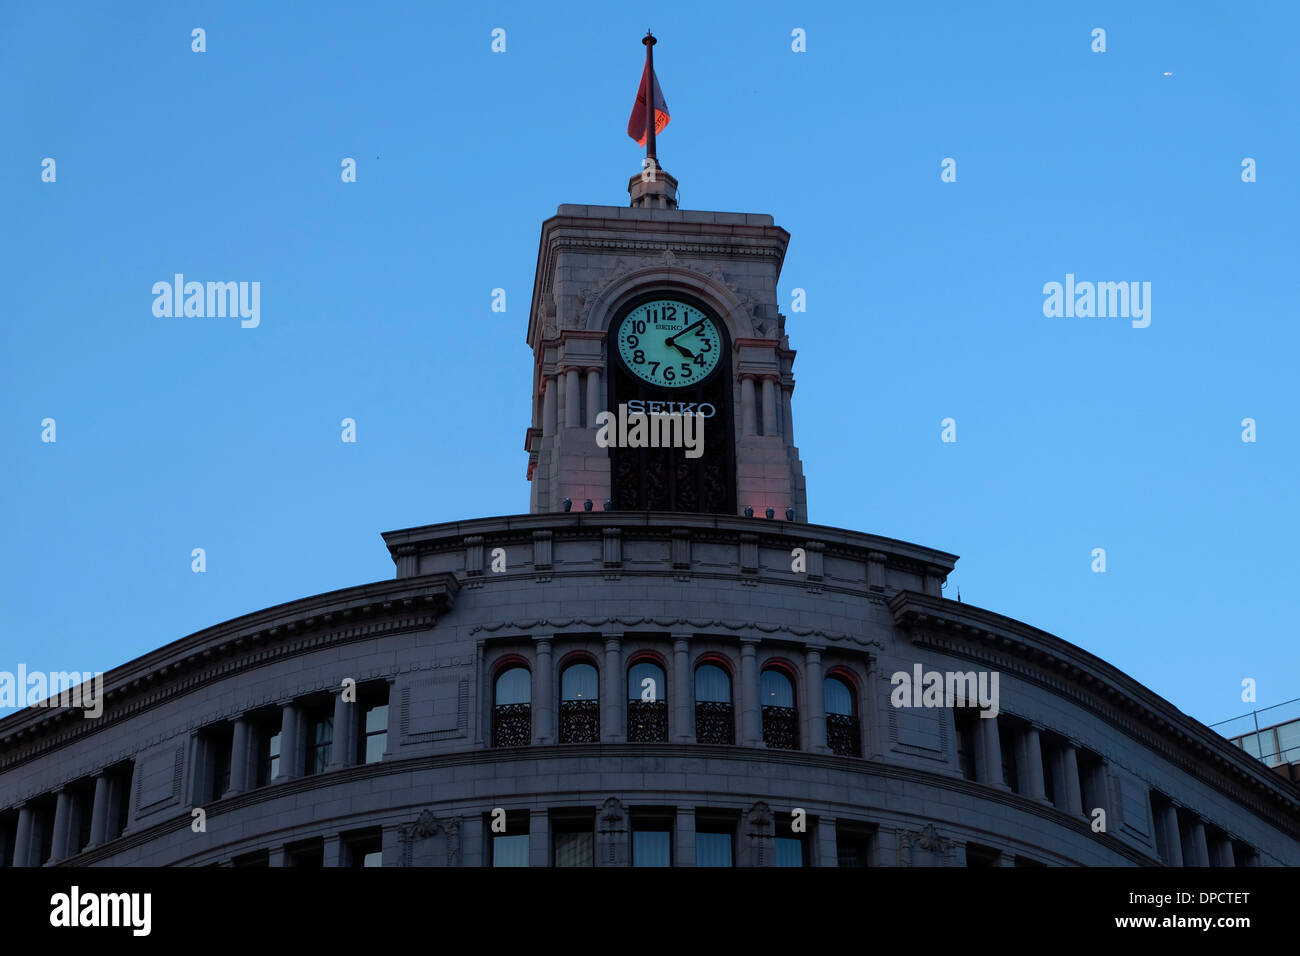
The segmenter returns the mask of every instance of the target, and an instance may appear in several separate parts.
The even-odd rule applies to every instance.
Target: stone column
[[[817,838],[815,865],[819,867],[838,867],[838,856],[836,822],[834,818],[822,816],[817,820]]]
[[[763,375],[761,380],[762,396],[763,432],[764,436],[772,436],[777,434],[778,411],[776,404],[776,387],[777,377],[773,375]]]
[[[343,850],[342,841],[338,833],[324,836],[323,847],[323,866],[329,868],[338,868],[343,866]]]
[[[551,865],[550,854],[548,810],[535,808],[530,810],[529,829],[529,867],[546,867]]]
[[[680,867],[695,867],[697,862],[696,855],[696,824],[694,807],[684,807],[678,806],[676,810],[675,843],[673,865]]]
[[[106,774],[102,773],[96,776],[94,790],[89,844],[88,849],[106,842],[108,819],[108,812],[110,781]]]
[[[69,855],[69,833],[72,810],[72,794],[64,787],[57,792],[50,858],[52,863],[61,861]]]
[[[757,747],[763,745],[759,700],[758,675],[756,659],[756,640],[741,640],[741,670],[739,699],[741,715],[741,742],[743,746]]]
[[[1046,803],[1046,797],[1040,735],[1037,727],[1030,726],[1021,735],[1019,742],[1019,759],[1018,774],[1021,778],[1020,783],[1022,793],[1032,799]]]
[[[1219,855],[1218,865],[1225,867],[1234,867],[1237,865],[1231,839],[1225,837],[1218,842]]]
[[[976,769],[976,777],[979,782],[1004,789],[1008,789],[1003,776],[998,722],[996,717],[987,718],[979,716],[973,721],[975,734],[974,744]]]
[[[820,647],[805,647],[805,670],[807,682],[806,704],[809,748],[811,752],[824,753],[829,752],[826,731],[826,717],[824,701],[824,682]]]
[[[531,707],[533,719],[534,743],[543,745],[555,743],[554,724],[554,705],[552,647],[552,639],[548,637],[534,638],[537,657],[537,671],[532,682],[534,686]]]
[[[18,867],[25,867],[33,865],[31,858],[35,824],[35,814],[30,805],[20,806],[15,837],[13,866]]]
[[[1187,840],[1183,850],[1185,865],[1201,867],[1209,866],[1208,847],[1204,824],[1198,816],[1187,829]]]
[[[756,412],[756,397],[752,373],[740,375],[741,389],[742,435],[753,435],[757,433]]]
[[[234,721],[232,737],[231,768],[229,785],[225,796],[241,793],[250,788],[249,783],[250,779],[256,779],[249,773],[252,754],[252,729],[247,718],[241,716]]]
[[[604,409],[604,402],[601,396],[601,369],[597,367],[589,367],[585,370],[587,391],[587,421],[588,427],[597,427],[596,417],[598,413]]]
[[[580,372],[578,368],[573,366],[568,366],[563,369],[566,379],[564,391],[565,401],[565,428],[574,428],[581,427],[581,407]]]
[[[280,744],[279,767],[276,781],[294,778],[302,774],[302,759],[299,752],[299,746],[301,714],[296,702],[290,702],[282,706],[282,717],[280,735]]]
[[[1077,761],[1077,750],[1073,743],[1066,742],[1062,747],[1059,760],[1061,765],[1060,780],[1061,788],[1057,792],[1064,795],[1064,805],[1060,808],[1071,814],[1083,814],[1081,789]]]
[[[623,673],[621,651],[622,633],[605,633],[605,662],[602,671],[602,740],[607,743],[620,743],[626,741],[626,697],[627,693],[626,678]]]
[[[326,770],[337,770],[354,764],[356,760],[354,735],[353,731],[356,718],[356,703],[344,700],[344,694],[341,690],[335,694],[332,733],[331,755]]]
[[[782,432],[786,446],[793,446],[792,392],[794,386],[792,382],[782,386]]]
[[[550,437],[554,435],[557,429],[557,388],[555,376],[547,375],[542,377],[543,401],[542,428],[544,437]]]
[[[673,680],[670,694],[672,727],[670,739],[676,742],[694,742],[693,713],[694,694],[689,665],[689,634],[672,634],[673,644]]]

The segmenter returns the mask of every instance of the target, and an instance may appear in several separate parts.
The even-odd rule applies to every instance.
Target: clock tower
[[[532,513],[562,512],[566,498],[576,512],[590,500],[594,510],[687,512],[765,517],[769,507],[777,519],[807,521],[805,482],[792,428],[793,357],[777,300],[777,284],[790,235],[767,215],[678,209],[676,180],[649,158],[645,172],[631,177],[629,206],[563,205],[543,224],[527,334],[534,356],[532,421],[526,437]],[[682,413],[699,415],[702,438],[699,449],[653,446],[634,428],[623,430],[629,416]]]

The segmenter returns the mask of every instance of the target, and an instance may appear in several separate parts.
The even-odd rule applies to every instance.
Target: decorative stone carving
[[[774,815],[769,805],[763,801],[758,801],[745,813],[743,827],[745,866],[770,866],[774,864]]]
[[[462,818],[458,816],[445,819],[438,818],[426,808],[413,823],[399,827],[397,831],[401,847],[401,858],[404,866],[461,866],[461,832]],[[443,840],[428,844],[424,842],[441,835]]]
[[[900,829],[896,831],[899,866],[952,866],[956,864],[956,846],[955,842],[940,835],[932,824],[927,824],[921,830],[915,831]]]
[[[630,864],[629,851],[628,815],[625,805],[616,797],[610,797],[605,800],[597,814],[596,855],[596,866],[626,866]]]

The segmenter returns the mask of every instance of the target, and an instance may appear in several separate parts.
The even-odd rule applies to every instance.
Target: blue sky
[[[962,555],[946,592],[1053,632],[1110,661],[1202,721],[1241,714],[1241,679],[1258,680],[1259,707],[1300,696],[1295,493],[1299,471],[1294,280],[1300,255],[1294,43],[1300,16],[1294,3],[934,3],[887,11],[874,4],[665,3],[653,6],[497,4],[7,3],[0,9],[0,251],[8,313],[0,334],[0,669],[108,669],[210,624],[298,597],[393,576],[380,531],[529,509],[523,436],[528,423],[532,356],[524,340],[540,224],[561,203],[622,204],[642,153],[624,132],[641,71],[645,28],[656,30],[656,68],[673,116],[658,149],[686,208],[769,213],[793,235],[779,290],[796,359],[795,424],[814,522],[898,537]],[[153,316],[151,285],[179,271],[191,279],[260,281],[261,323]],[[1151,326],[1136,330],[1123,318],[1045,318],[1042,287],[1070,273],[1080,280],[1151,282]],[[358,160],[358,182],[340,182],[342,157]],[[191,548],[206,548],[208,572],[191,573]],[[357,444],[339,441],[342,418],[357,420]],[[191,28],[206,29],[207,53],[191,52]],[[957,420],[957,443],[939,441],[944,417]],[[1257,420],[1258,442],[1242,443],[1242,418]],[[943,158],[957,160],[957,182],[939,181]],[[1242,158],[1257,161],[1258,182],[1241,182]],[[494,287],[507,289],[507,312],[490,311]],[[807,53],[791,52],[792,29],[807,31]],[[45,417],[57,420],[57,443],[40,441]],[[790,311],[793,288],[806,289],[807,312]],[[1090,51],[1093,28],[1106,29],[1106,53]],[[43,158],[56,159],[57,182],[41,182]],[[495,27],[506,29],[506,53],[490,51]],[[1095,547],[1107,552],[1106,573],[1090,571]]]

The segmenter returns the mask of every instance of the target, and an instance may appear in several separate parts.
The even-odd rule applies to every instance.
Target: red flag
[[[658,83],[657,76],[654,76],[648,61],[644,69],[636,99],[628,124],[628,135],[640,145],[644,146],[647,138],[646,120],[647,102],[647,78],[652,79],[655,103],[655,130],[656,136],[667,126],[670,120],[669,110]]]

